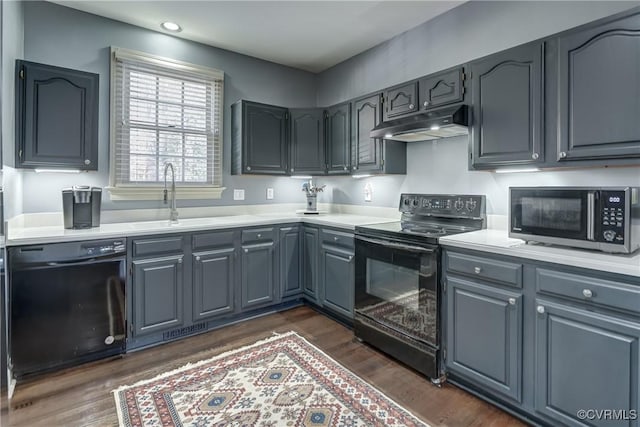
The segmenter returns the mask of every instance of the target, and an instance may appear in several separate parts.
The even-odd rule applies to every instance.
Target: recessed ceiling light
[[[178,32],[182,31],[182,28],[176,23],[170,21],[166,21],[161,24],[162,28],[169,31],[174,32]]]

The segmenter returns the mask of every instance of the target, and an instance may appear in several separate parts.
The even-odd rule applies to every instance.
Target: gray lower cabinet
[[[638,58],[640,50],[640,13],[629,17],[563,36],[558,38],[557,59],[556,69],[558,73],[558,96],[550,97],[549,102],[558,102],[558,130],[557,161],[640,157],[640,104],[638,100],[640,93],[640,76]]]
[[[344,103],[328,108],[325,112],[325,134],[327,174],[331,175],[336,174],[347,174],[351,173],[351,103]]]
[[[274,242],[271,241],[267,242],[242,245],[241,284],[241,308],[245,309],[264,306],[275,302],[275,295],[276,273],[277,271]]]
[[[302,257],[300,241],[301,241],[300,229],[297,225],[290,227],[284,227],[280,228],[279,237],[280,289],[282,299],[283,298],[298,296],[302,293],[301,270],[301,265]]]
[[[235,103],[231,106],[232,146],[232,174],[255,174],[288,175],[289,149],[289,124],[288,110],[285,108],[243,100]]]
[[[235,268],[235,248],[226,248],[192,253],[193,289],[193,321],[197,322],[233,312],[234,308]]]
[[[474,62],[470,66],[471,72],[473,117],[473,123],[471,127],[471,165],[475,168],[494,168],[498,166],[541,163],[544,159],[543,116],[542,104],[543,96],[543,43],[533,43],[508,50]]]
[[[302,234],[302,269],[301,280],[305,297],[313,302],[318,303],[318,274],[319,256],[318,252],[319,246],[319,232],[317,228],[309,227],[304,227]]]
[[[446,281],[447,305],[446,365],[449,370],[454,371],[489,389],[517,402],[521,401],[522,353],[522,295],[517,292],[508,291],[447,275]]]
[[[536,360],[535,408],[541,415],[570,426],[601,425],[638,426],[638,420],[592,421],[581,419],[577,415],[579,410],[609,410],[624,411],[628,414],[640,411],[640,401],[638,386],[640,382],[640,324],[633,323],[610,316],[545,300],[537,299],[536,304]]]
[[[301,174],[323,175],[326,171],[325,154],[324,117],[324,110],[319,108],[313,109],[290,109],[290,146],[291,158],[289,171],[292,175]]]
[[[353,261],[354,255],[353,251],[324,244],[320,248],[320,257],[321,305],[349,318],[353,318],[354,292],[354,268]]]
[[[132,284],[134,295],[133,315],[132,322],[134,335],[138,336],[166,330],[182,325],[184,320],[183,309],[184,280],[183,275],[183,253],[159,258],[132,261]]]

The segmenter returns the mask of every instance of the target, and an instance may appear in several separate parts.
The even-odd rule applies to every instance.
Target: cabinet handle
[[[424,107],[428,107],[430,105],[429,101],[424,101],[423,105]]]
[[[536,307],[538,308],[536,309],[539,314],[544,314],[545,312],[545,307],[540,305]]]
[[[559,157],[561,158],[565,158],[567,157],[567,153],[563,151],[559,153]]]
[[[195,260],[196,258],[196,261],[200,261],[201,259],[201,257],[200,256],[196,256]]]
[[[474,271],[476,274],[480,274],[482,270],[482,268],[480,267],[476,267],[475,266]]]
[[[508,301],[509,305],[515,305],[516,303],[516,299],[514,298],[509,298]]]
[[[87,165],[91,164],[91,160],[87,159],[85,159],[84,162],[85,165]]]
[[[409,104],[409,109],[414,109],[415,105],[414,107],[414,104]]]
[[[535,160],[537,160],[539,158],[539,154],[537,153],[533,153],[532,155],[532,159]]]
[[[588,289],[584,289],[582,292],[583,296],[586,298],[591,298],[593,295],[592,291]]]
[[[246,168],[247,171],[250,171],[251,169],[250,165],[249,167],[248,165]]]

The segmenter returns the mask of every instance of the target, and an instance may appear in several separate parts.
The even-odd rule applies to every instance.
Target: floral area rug
[[[192,426],[196,427],[249,426],[263,427],[332,426],[428,426],[373,387],[352,373],[294,332],[288,332],[224,354],[180,368],[130,386],[125,386],[113,390],[120,426]]]

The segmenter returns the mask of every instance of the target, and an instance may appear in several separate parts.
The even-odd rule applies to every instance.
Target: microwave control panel
[[[601,208],[600,217],[600,223],[601,231],[599,240],[609,243],[620,244],[624,244],[625,214],[625,193],[622,191],[602,191],[600,194],[600,204]]]

